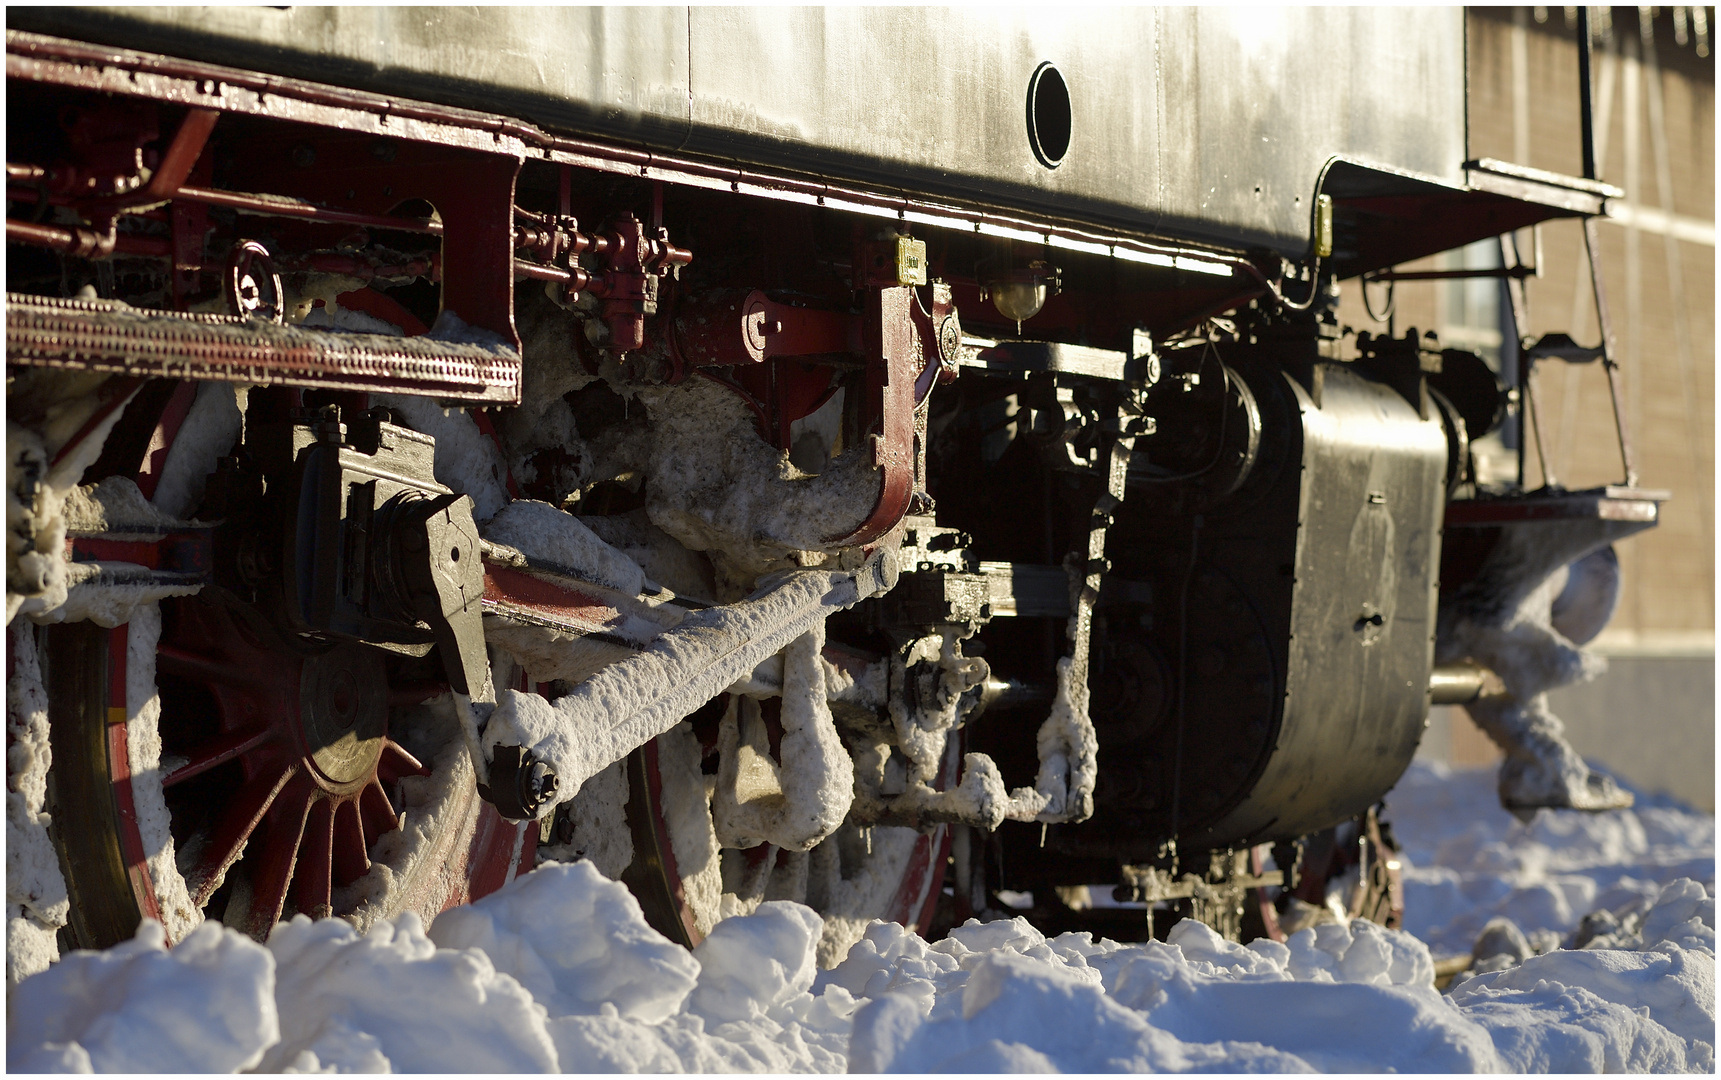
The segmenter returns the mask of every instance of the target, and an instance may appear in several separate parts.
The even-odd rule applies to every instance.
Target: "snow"
[[[878,925],[828,978],[871,999],[855,1018],[849,1067],[856,1071],[978,1071],[1015,1062],[1069,1071],[1290,1071],[1406,1068],[1474,1071],[1490,1062],[1488,1042],[1448,1012],[1428,981],[1427,957],[1405,936],[1364,923],[1301,934],[1289,948],[1264,942],[1248,948],[1224,942],[1200,924],[1180,923],[1166,942],[1124,946],[1072,933],[1048,940],[1020,918],[959,928],[931,947],[894,928]],[[1354,1038],[1334,1039],[1331,1029],[1338,1018]]]
[[[221,1070],[570,1071],[1416,1071],[1712,1071],[1714,1064],[1714,899],[1701,884],[1682,877],[1657,890],[1634,948],[1555,949],[1438,993],[1428,950],[1412,936],[1363,921],[1305,929],[1285,943],[1230,944],[1196,922],[1177,923],[1167,941],[1125,945],[1071,933],[1048,939],[1021,918],[963,925],[933,944],[895,924],[874,923],[834,969],[818,970],[822,920],[809,907],[774,900],[721,922],[691,955],[649,930],[632,895],[584,862],[544,865],[476,904],[442,913],[426,934],[416,913],[375,922],[366,935],[342,921],[298,918],[277,928],[267,947],[209,923],[169,952],[161,928],[147,922],[135,940],[103,953],[77,952],[9,995],[8,1064],[13,1070]],[[1448,779],[1426,769],[1407,789]],[[1400,827],[1414,834],[1424,824],[1411,812]]]
[[[1032,819],[1044,822],[1083,821],[1092,816],[1094,787],[1097,780],[1098,737],[1087,711],[1088,689],[1078,680],[1077,669],[1069,656],[1057,661],[1057,689],[1050,713],[1037,733],[1036,742],[1040,765],[1036,779],[1035,793],[1045,805],[1037,809]]]
[[[755,700],[736,697],[720,728],[721,764],[712,810],[718,837],[725,847],[746,848],[765,841],[787,851],[805,852],[833,833],[848,816],[854,788],[854,764],[834,725],[824,684],[824,626],[822,622],[792,642],[783,652],[781,767],[772,759]],[[750,720],[748,741],[740,742],[738,713]]]
[[[481,431],[469,411],[463,407],[443,408],[430,398],[396,394],[372,394],[372,404],[387,406],[399,416],[403,425],[435,439],[434,473],[436,481],[473,499],[475,520],[481,523],[488,521],[510,501],[504,482],[506,463],[496,443]]]
[[[703,748],[690,723],[683,721],[657,741],[658,768],[662,783],[661,813],[670,838],[671,849],[682,884],[684,898],[699,934],[708,935],[725,914],[721,851],[711,814],[712,782],[702,772]]]
[[[406,335],[400,326],[360,311],[346,309],[333,300],[329,300],[319,307],[314,307],[296,324],[306,327],[338,329],[358,333],[401,337]]]
[[[1632,799],[1612,778],[1590,769],[1564,736],[1564,724],[1552,713],[1546,692],[1560,686],[1591,680],[1605,670],[1606,662],[1563,635],[1554,625],[1553,608],[1569,581],[1568,564],[1642,525],[1600,520],[1591,522],[1531,522],[1506,531],[1478,573],[1440,613],[1437,662],[1476,661],[1498,674],[1506,692],[1483,698],[1465,707],[1473,719],[1507,754],[1497,777],[1501,801],[1521,808],[1560,807],[1605,810],[1631,806]]]
[[[163,791],[159,726],[161,703],[155,680],[157,644],[163,627],[159,607],[151,602],[136,608],[128,620],[126,670],[126,732],[128,764],[138,831],[162,921],[170,941],[182,942],[202,920],[177,865],[168,809]]]
[[[389,731],[413,757],[432,768],[429,776],[406,776],[399,781],[402,814],[401,827],[381,835],[370,849],[371,869],[352,883],[335,889],[331,902],[339,909],[354,910],[350,920],[362,932],[404,909],[414,910],[422,920],[435,918],[445,899],[458,889],[461,852],[451,850],[451,839],[463,834],[467,822],[480,812],[481,804],[475,793],[471,758],[460,732],[452,695],[444,694],[418,705],[394,711]]]
[[[1562,951],[1529,958],[1522,965],[1467,981],[1452,992],[1450,1000],[1493,1038],[1503,1069],[1510,1071],[1599,1072],[1713,1071],[1715,1034],[1713,930],[1709,930],[1707,950],[1672,946],[1645,951],[1625,950]]]
[[[938,791],[934,786],[944,760],[950,734],[962,725],[977,700],[968,692],[986,681],[990,670],[983,658],[963,656],[959,632],[948,630],[913,641],[888,661],[889,685],[902,686],[915,679],[917,693],[889,695],[834,671],[832,701],[883,701],[893,726],[894,745],[908,761],[906,775],[896,778],[892,744],[877,733],[854,739],[859,786],[856,799],[863,820],[921,827],[931,822],[961,823],[993,831],[1005,820],[1056,822],[1087,819],[1091,815],[1099,744],[1087,712],[1087,689],[1078,685],[1073,660],[1067,656],[1057,660],[1057,688],[1052,705],[1035,738],[1039,764],[1034,787],[1008,789],[996,764],[984,754],[965,754],[961,782]],[[755,681],[769,681],[769,672],[755,672]]]
[[[1509,917],[1528,938],[1565,939],[1587,912],[1649,906],[1660,886],[1683,876],[1713,885],[1714,877],[1714,817],[1670,805],[1655,806],[1643,798],[1635,808],[1594,814],[1541,810],[1526,825],[1499,807],[1492,769],[1454,770],[1438,764],[1415,762],[1386,799],[1386,814],[1405,853],[1405,928],[1429,944],[1436,957],[1466,954],[1491,918]]]
[[[7,457],[7,623],[21,613],[33,615],[54,610],[65,603],[68,564],[64,556],[66,525],[62,512],[65,500],[89,466],[98,458],[107,436],[123,414],[126,401],[118,404],[75,444],[68,445],[85,419],[101,404],[93,392],[80,399],[59,400],[44,407],[37,427],[24,426],[10,418],[31,412],[30,381],[20,377],[16,386],[8,386]],[[36,380],[51,387],[62,381],[50,374]]]
[[[646,463],[649,520],[693,551],[707,551],[720,571],[743,592],[761,573],[790,565],[792,556],[805,566],[841,550],[833,541],[850,534],[865,521],[878,502],[881,480],[870,444],[843,452],[816,476],[805,475],[786,455],[758,438],[752,414],[738,395],[708,379],[694,378],[674,387],[641,389],[636,394],[650,414],[650,448]]]
[[[51,817],[45,810],[48,772],[52,763],[46,695],[33,626],[20,619],[9,628],[8,653],[12,663],[8,683],[7,751],[8,765],[6,863],[6,973],[8,986],[48,968],[59,956],[55,933],[68,922],[69,906],[67,890],[49,832]]]
[[[446,911],[432,926],[430,938],[443,949],[476,948],[487,954],[498,969],[516,978],[553,1016],[601,1015],[607,1002],[619,1016],[653,1025],[669,1018],[698,981],[701,966],[686,950],[672,944],[630,915],[631,896],[623,889],[599,886],[590,864],[549,865],[517,882],[507,903],[480,904]],[[600,936],[588,932],[594,924],[609,930]]]
[[[237,1071],[254,1065],[280,1036],[274,964],[263,947],[214,923],[207,923],[170,951],[161,925],[146,921],[134,939],[102,952],[78,951],[8,994],[8,1071],[19,1072],[104,1071],[143,1072]]]
[[[222,382],[206,382],[198,385],[195,399],[169,449],[152,501],[165,515],[182,518],[190,516],[202,501],[208,476],[214,472],[219,458],[228,454],[239,440],[243,427],[240,397],[235,385]]]
[[[566,395],[591,383],[596,377],[585,372],[572,336],[579,331],[579,321],[569,317],[548,294],[522,289],[516,295],[516,326],[523,345],[520,406],[493,414],[499,432],[508,448],[510,473],[519,485],[550,484],[553,504],[560,505],[592,480],[593,459],[580,433]]]
[[[571,834],[565,843],[539,843],[539,857],[559,861],[587,860],[606,877],[617,880],[633,861],[634,851],[626,810],[630,792],[626,761],[620,761],[610,766],[587,781],[571,801],[565,820],[571,824]]]
[[[619,515],[589,517],[582,522],[612,547],[636,562],[652,582],[667,586],[676,594],[708,606],[716,591],[710,561],[701,553],[690,551],[651,523],[642,509]]]
[[[522,499],[511,502],[490,520],[483,532],[485,540],[514,547],[532,560],[560,568],[583,579],[633,595],[639,594],[645,587],[644,573],[636,562],[601,539],[579,519],[543,502]]]
[[[443,309],[432,323],[426,336],[430,339],[460,344],[472,344],[482,346],[500,355],[514,355],[511,344],[497,332],[468,324],[451,309]]]
[[[820,966],[832,966],[841,961],[864,936],[873,919],[866,913],[887,910],[901,889],[922,835],[912,828],[882,826],[859,830],[850,824],[838,833],[837,842],[824,844],[809,853],[807,896],[817,900],[825,920],[819,947]],[[935,851],[942,845],[942,837],[935,835],[928,840]],[[864,850],[864,858],[855,856]]]
[[[470,949],[442,949],[426,936],[416,913],[406,913],[393,923],[379,922],[364,936],[339,920],[316,921],[300,916],[275,931],[267,948],[273,968],[280,1037],[263,1058],[258,1071],[378,1071],[553,1072],[557,1056],[544,1028],[544,1010],[515,978],[499,971],[484,953]]]

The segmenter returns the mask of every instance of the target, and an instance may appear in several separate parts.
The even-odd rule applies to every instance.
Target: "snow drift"
[[[413,914],[359,932],[343,921],[300,918],[279,926],[266,947],[209,922],[169,952],[159,926],[147,922],[134,940],[102,953],[78,952],[15,988],[8,1001],[8,1068],[17,1071],[879,1071],[1713,1071],[1715,911],[1711,890],[1688,876],[1652,880],[1683,867],[1714,875],[1699,859],[1706,817],[1674,810],[1633,812],[1640,832],[1684,840],[1643,844],[1617,814],[1585,819],[1568,813],[1494,836],[1487,779],[1417,767],[1397,794],[1406,842],[1481,853],[1459,867],[1412,867],[1412,911],[1423,893],[1445,940],[1504,912],[1525,916],[1534,947],[1436,992],[1429,949],[1413,936],[1360,921],[1309,928],[1284,943],[1233,944],[1192,921],[1173,926],[1168,941],[1126,945],[1074,933],[1048,939],[1022,919],[964,925],[932,944],[894,924],[874,923],[835,968],[821,972],[815,960],[823,922],[810,908],[778,901],[721,922],[691,955],[648,928],[632,895],[587,863],[547,864],[474,905],[443,913],[427,931]],[[1589,922],[1589,948],[1560,948],[1549,934],[1583,931],[1574,918],[1554,928],[1530,918],[1545,887],[1578,898],[1586,863],[1596,897],[1623,888],[1640,910]],[[1465,880],[1517,858],[1477,907],[1458,913]],[[1444,807],[1441,795],[1476,782],[1489,802]],[[1423,819],[1417,807],[1454,812]]]

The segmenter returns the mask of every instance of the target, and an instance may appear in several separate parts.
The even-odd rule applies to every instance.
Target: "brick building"
[[[1594,139],[1599,178],[1626,191],[1600,229],[1605,290],[1623,375],[1623,415],[1635,448],[1641,486],[1671,490],[1659,527],[1618,544],[1624,587],[1613,623],[1590,647],[1610,659],[1610,671],[1595,683],[1554,692],[1553,705],[1582,753],[1641,788],[1668,791],[1696,805],[1714,806],[1715,390],[1714,62],[1711,54],[1712,8],[1591,8]],[[1468,10],[1468,155],[1581,176],[1578,8],[1493,7]],[[1544,478],[1573,489],[1621,481],[1622,468],[1606,377],[1600,366],[1543,361],[1534,374],[1541,437],[1525,439],[1526,479],[1534,487]],[[1374,320],[1356,283],[1347,283],[1340,318],[1356,330],[1434,329],[1444,345],[1472,349],[1509,372],[1518,363],[1504,288],[1498,279],[1398,283],[1389,319]],[[1563,330],[1586,345],[1600,339],[1579,223],[1564,220],[1540,227],[1541,273],[1527,282],[1528,336]],[[1466,765],[1491,761],[1499,754],[1459,708],[1436,708],[1423,753]],[[1491,240],[1402,269],[1491,268],[1501,266],[1501,245]],[[1479,471],[1501,477],[1517,472],[1517,431],[1509,430],[1477,446]],[[1537,239],[1527,231],[1516,239],[1524,262],[1533,262]],[[1386,286],[1368,287],[1374,313],[1386,315]]]

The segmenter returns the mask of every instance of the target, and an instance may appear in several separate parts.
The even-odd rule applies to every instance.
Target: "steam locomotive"
[[[107,946],[154,917],[175,941],[207,917],[260,937],[294,913],[372,920],[470,902],[545,859],[585,858],[631,887],[654,926],[692,945],[721,917],[784,897],[821,911],[830,963],[879,917],[927,931],[1018,904],[1043,925],[1141,937],[1189,914],[1231,935],[1281,935],[1298,908],[1393,919],[1397,862],[1377,806],[1412,759],[1432,701],[1465,702],[1510,746],[1519,805],[1601,805],[1619,793],[1534,741],[1541,684],[1511,666],[1500,640],[1572,646],[1544,610],[1567,565],[1654,521],[1659,496],[1625,484],[1581,493],[1478,483],[1470,442],[1501,426],[1523,443],[1530,363],[1505,374],[1426,335],[1350,336],[1335,315],[1342,282],[1554,218],[1595,218],[1618,190],[1465,154],[1464,14],[1456,9],[989,11],[922,8],[15,8],[7,29],[8,728],[11,844],[28,879],[8,883],[10,968],[62,946]],[[1524,355],[1615,364],[1608,350],[1542,339]]]

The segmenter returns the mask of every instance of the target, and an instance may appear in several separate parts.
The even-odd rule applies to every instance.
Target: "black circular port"
[[[1049,61],[1036,68],[1030,82],[1027,103],[1027,118],[1029,141],[1036,156],[1047,168],[1056,168],[1068,152],[1072,130],[1071,102],[1067,85],[1058,69]]]

